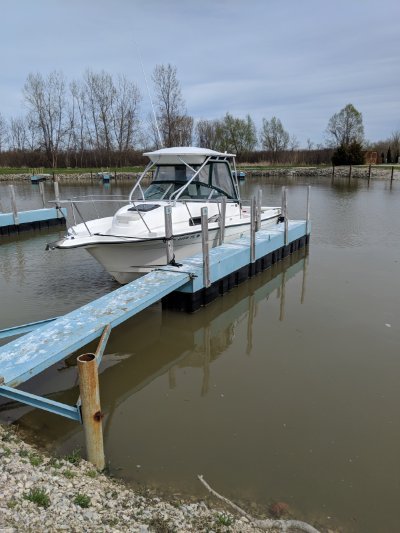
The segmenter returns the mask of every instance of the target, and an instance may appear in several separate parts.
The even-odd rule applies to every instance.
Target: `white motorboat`
[[[171,207],[174,260],[178,261],[201,251],[202,242],[201,231],[201,208],[208,207],[209,247],[218,245],[222,222],[221,213],[225,210],[224,242],[233,240],[250,231],[250,207],[245,207],[241,201],[234,155],[201,148],[189,147],[176,147],[163,149],[143,154],[150,158],[150,162],[131,191],[127,205],[117,210],[114,216],[85,221],[70,228],[66,237],[52,245],[56,248],[63,249],[85,248],[121,284],[129,282],[141,275],[167,264],[165,210],[166,205]],[[282,211],[279,207],[261,207],[261,227],[277,223]],[[144,178],[152,169],[153,173],[152,181],[145,190],[142,185]]]

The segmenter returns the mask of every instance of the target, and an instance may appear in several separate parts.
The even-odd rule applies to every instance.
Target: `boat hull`
[[[126,242],[100,243],[86,246],[87,251],[121,284],[126,284],[155,269],[167,265],[166,245],[163,239],[148,239],[134,242]],[[177,262],[201,252],[203,246],[200,225],[198,230],[182,235],[174,235],[174,257]],[[229,242],[249,233],[250,223],[225,227],[224,241]],[[209,229],[209,248],[219,245],[219,228]],[[278,217],[274,217],[262,222],[262,228],[276,224]]]

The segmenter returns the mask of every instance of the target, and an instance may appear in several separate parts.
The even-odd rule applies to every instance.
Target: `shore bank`
[[[253,169],[248,167],[244,167],[246,174],[246,179],[253,177],[322,177],[332,178],[333,172],[332,167],[301,167],[279,168],[270,167]],[[55,179],[61,183],[82,182],[90,182],[97,183],[102,180],[94,173],[86,172],[88,173],[59,173],[55,174]],[[392,166],[382,167],[377,167],[371,166],[371,179],[391,179]],[[112,173],[111,183],[115,183],[115,181],[132,181],[133,184],[141,174],[136,172],[117,172],[116,174]],[[0,182],[30,181],[31,174],[25,173],[23,174],[0,174]],[[351,178],[369,179],[369,166],[351,167]],[[341,178],[349,178],[350,166],[334,167],[334,177]],[[393,179],[400,179],[400,166],[394,167]],[[53,177],[49,177],[46,181],[53,181]]]
[[[230,512],[217,506],[212,508],[208,503],[183,501],[179,499],[167,501],[149,494],[145,489],[140,493],[109,477],[96,471],[91,464],[83,460],[76,454],[60,459],[49,456],[24,441],[13,426],[0,426],[0,529],[3,533],[20,532],[70,531],[75,532],[89,531],[104,532],[207,532],[257,532],[261,530],[253,526],[246,517],[235,516]]]

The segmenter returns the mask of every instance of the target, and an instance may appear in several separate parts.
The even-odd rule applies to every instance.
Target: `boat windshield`
[[[180,199],[203,200],[211,200],[223,196],[236,200],[236,196],[230,169],[226,161],[222,162],[211,162],[204,166],[192,182],[188,184],[179,197]],[[153,181],[144,193],[145,200],[166,200],[170,199],[171,195],[183,187],[193,178],[194,171],[185,165],[159,165],[156,169]],[[196,171],[200,168],[200,164],[192,167]]]

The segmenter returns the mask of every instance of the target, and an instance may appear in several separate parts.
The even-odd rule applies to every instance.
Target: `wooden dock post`
[[[221,199],[220,207],[219,226],[219,245],[222,245],[224,241],[225,231],[226,211],[226,198],[224,195]]]
[[[371,164],[369,164],[368,180],[368,185],[371,177]]]
[[[349,175],[348,177],[350,182],[352,175],[352,166],[350,163],[349,170]]]
[[[255,262],[255,244],[256,222],[256,198],[252,197],[251,201],[250,218],[250,262],[253,263]]]
[[[17,209],[15,192],[14,187],[14,185],[9,185],[10,194],[11,200],[11,204],[14,222],[15,226],[19,224],[18,210]]]
[[[284,185],[282,188],[282,215],[284,218],[284,243],[286,247],[288,244],[288,226],[287,205],[287,189]]]
[[[164,206],[165,228],[165,236],[166,248],[167,262],[168,264],[172,262],[174,257],[173,241],[172,239],[173,235],[172,224],[172,210],[171,206]]]
[[[262,197],[262,189],[258,189],[257,194],[257,200],[256,219],[256,231],[259,231],[261,228],[261,217]]]
[[[41,180],[39,183],[39,190],[41,195],[43,207],[46,207],[45,193],[44,188],[44,184]]]
[[[394,166],[392,166],[391,169],[391,179],[390,177],[391,184],[394,178]]]
[[[56,180],[54,183],[54,190],[56,205],[56,207],[60,207],[59,205],[60,197],[59,188],[59,184]]]
[[[307,199],[306,218],[306,235],[309,235],[309,230],[310,212],[310,201],[311,185],[307,186]]]
[[[332,166],[332,182],[334,179],[335,171],[335,167],[333,164]]]
[[[209,257],[208,227],[208,208],[204,206],[201,210],[201,217],[202,239],[203,266],[203,283],[206,288],[210,287],[211,283],[210,280]]]
[[[95,355],[90,353],[79,355],[77,360],[79,375],[79,384],[80,388],[82,417],[84,428],[87,453],[88,460],[100,471],[104,469],[105,465],[104,447],[102,425],[102,416],[100,404],[99,384],[98,373],[98,367]]]

